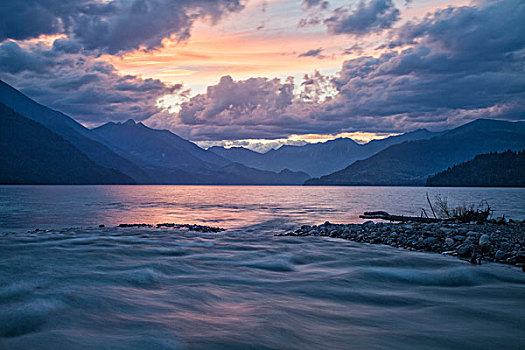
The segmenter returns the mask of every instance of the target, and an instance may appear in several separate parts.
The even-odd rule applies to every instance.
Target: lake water
[[[0,186],[0,349],[243,349],[250,348],[273,349],[440,349],[461,348],[484,349],[523,349],[525,344],[525,273],[514,267],[492,264],[476,266],[439,254],[409,252],[391,247],[362,244],[324,237],[277,237],[273,235],[303,224],[315,224],[325,222],[360,222],[358,215],[367,210],[384,210],[396,214],[419,215],[422,207],[428,210],[425,194],[446,196],[451,204],[488,202],[498,215],[525,220],[525,189],[419,188],[381,187],[141,186]],[[119,223],[160,223],[164,222],[195,223],[225,227],[228,231],[218,234],[149,229],[116,229]],[[27,233],[35,228],[52,230],[48,232]]]

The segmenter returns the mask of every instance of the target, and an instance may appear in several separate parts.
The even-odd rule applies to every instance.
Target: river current
[[[327,237],[277,237],[273,235],[306,224],[360,222],[359,215],[366,210],[384,210],[396,214],[419,215],[421,208],[427,208],[426,191],[432,199],[437,194],[447,198],[451,204],[488,202],[498,215],[525,220],[525,189],[417,188],[359,187],[166,186],[0,186],[0,349],[248,349],[524,349],[525,338],[525,274],[516,267],[487,263],[476,267],[452,257],[431,253],[410,252],[386,246],[362,244]],[[210,233],[144,228],[115,228],[120,223],[165,223],[193,223],[225,227],[224,233]]]

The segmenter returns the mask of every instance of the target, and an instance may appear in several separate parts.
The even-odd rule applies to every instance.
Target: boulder
[[[461,257],[466,257],[470,255],[471,247],[472,246],[466,245],[462,245],[457,251],[458,255]]]
[[[376,224],[372,221],[367,221],[363,223],[362,226],[366,228],[370,227],[374,227],[375,225]]]
[[[495,259],[498,260],[503,260],[507,257],[507,253],[501,250],[498,250],[495,255]]]
[[[488,245],[490,243],[490,239],[489,235],[485,234],[483,234],[479,239],[479,245],[483,247]]]
[[[433,237],[429,237],[423,240],[423,242],[424,246],[429,247],[433,246],[437,241],[437,238]]]

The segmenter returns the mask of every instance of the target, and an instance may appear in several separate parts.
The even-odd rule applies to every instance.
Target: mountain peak
[[[122,123],[122,125],[127,126],[135,126],[137,123],[132,119],[127,120],[126,122]]]
[[[329,140],[323,143],[341,144],[353,144],[357,145],[360,144],[353,139],[348,137],[341,137],[331,140]]]

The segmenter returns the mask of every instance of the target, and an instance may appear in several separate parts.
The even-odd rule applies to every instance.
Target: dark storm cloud
[[[403,45],[413,43],[418,39],[423,40],[425,44],[436,46],[446,51],[451,51],[462,55],[474,57],[480,54],[485,58],[489,57],[492,53],[498,58],[504,53],[511,53],[522,49],[525,45],[525,21],[523,21],[525,8],[525,2],[518,0],[505,0],[503,1],[491,2],[487,1],[485,5],[480,8],[471,6],[457,7],[450,7],[428,15],[421,22],[409,22],[399,29],[395,43]]]
[[[326,57],[322,55],[323,48],[319,48],[317,49],[312,49],[298,55],[298,57],[312,57],[322,58]]]
[[[327,77],[317,74],[304,79],[308,84],[298,87],[290,80],[284,83],[274,80],[260,78],[246,81],[234,81],[229,77],[184,104],[181,112],[170,122],[175,129],[196,140],[285,137],[290,134],[313,133],[334,133],[357,130],[392,132],[404,131],[420,127],[444,128],[458,125],[481,117],[514,120],[525,119],[525,2],[518,0],[506,0],[497,2],[485,2],[470,6],[451,8],[434,12],[421,20],[409,23],[391,32],[392,40],[410,47],[403,50],[394,50],[379,57],[361,57],[344,62],[341,70],[331,82],[335,92],[331,98],[318,98],[319,91],[309,87],[326,86]],[[291,95],[292,90],[302,88],[302,93]]]
[[[350,34],[361,35],[384,30],[390,28],[400,17],[400,12],[395,6],[392,0],[362,0],[353,8],[349,6],[345,7],[341,7],[334,10],[331,17],[327,18],[324,22],[327,26],[330,32],[334,34]]]
[[[51,68],[56,64],[52,58],[52,55],[41,54],[35,55],[21,48],[16,42],[11,41],[7,41],[0,45],[0,71],[3,72],[17,73],[25,71],[29,71],[42,72]]]
[[[8,39],[22,40],[37,37],[42,34],[53,34],[61,32],[65,29],[61,17],[67,19],[70,13],[67,9],[70,5],[67,1],[31,0],[3,0],[0,4],[0,17],[3,19],[0,22],[0,41]]]
[[[293,133],[322,132],[333,129],[333,124],[319,123],[309,117],[315,111],[320,111],[321,106],[319,92],[329,79],[317,72],[311,75],[305,75],[303,83],[298,86],[294,83],[293,78],[289,78],[284,81],[277,79],[257,78],[235,81],[229,76],[222,77],[218,84],[208,87],[206,93],[197,95],[182,103],[180,112],[171,117],[165,116],[155,117],[147,121],[153,127],[170,128],[182,136],[194,140],[209,140],[255,138],[266,138],[285,137]],[[298,96],[293,92],[298,92]]]
[[[183,104],[179,116],[185,124],[200,124],[209,120],[222,125],[235,124],[240,121],[250,123],[250,118],[258,122],[265,119],[270,120],[272,116],[282,114],[286,107],[292,103],[293,93],[293,83],[281,83],[278,79],[256,78],[235,82],[230,76],[223,76],[217,85],[208,87],[206,94],[200,94],[191,98],[189,102]]]
[[[74,41],[66,39],[58,39],[53,42],[53,49],[61,53],[78,53],[82,51],[82,46],[78,43]]]
[[[169,86],[156,79],[143,79],[139,77],[129,75],[125,76],[119,75],[113,66],[79,54],[67,54],[52,49],[35,46],[24,49],[13,42],[8,41],[0,45],[0,78],[28,95],[43,104],[68,114],[81,122],[89,124],[97,124],[108,121],[126,120],[130,118],[138,120],[143,120],[158,112],[155,102],[158,97],[180,89],[181,85]]]
[[[321,7],[319,8],[325,9],[329,7],[329,3],[328,1],[320,0],[303,0],[303,6],[308,7],[306,8],[317,7]]]
[[[525,48],[525,3],[518,0],[508,0],[476,7],[449,8],[430,15],[420,22],[407,24],[399,30],[397,40],[406,44],[413,43],[413,47],[405,50],[384,55],[378,58],[365,57],[345,62],[339,78],[335,82],[340,93],[338,100],[340,104],[333,109],[344,112],[351,111],[356,115],[383,116],[394,121],[394,116],[408,122],[439,122],[445,115],[451,123],[479,116],[494,116],[512,119],[523,118],[525,95],[525,62],[523,52]]]
[[[362,55],[364,51],[363,47],[358,44],[355,44],[343,50],[343,55],[352,55],[350,54]]]
[[[5,0],[0,3],[0,16],[2,20],[0,27],[0,41],[7,39],[21,40],[35,38],[42,34],[65,34],[69,37],[61,42],[62,47],[68,50],[81,48],[101,54],[106,53],[115,54],[142,48],[151,49],[161,46],[163,38],[174,36],[181,40],[188,38],[194,21],[199,18],[208,18],[212,21],[217,21],[224,14],[242,9],[243,5],[239,0],[116,0],[105,3],[93,0]]]
[[[158,112],[156,101],[159,97],[180,88],[180,86],[168,86],[159,80],[119,75],[113,66],[99,62],[95,58],[103,54],[120,54],[140,48],[153,49],[161,46],[163,38],[174,37],[180,40],[188,38],[194,21],[203,17],[214,23],[226,14],[243,8],[242,0],[116,0],[104,2],[96,0],[2,0],[0,6],[0,78],[11,84],[39,102],[66,113],[82,122],[94,124],[110,120],[145,119]],[[15,42],[53,34],[66,34],[48,47],[42,44]]]

